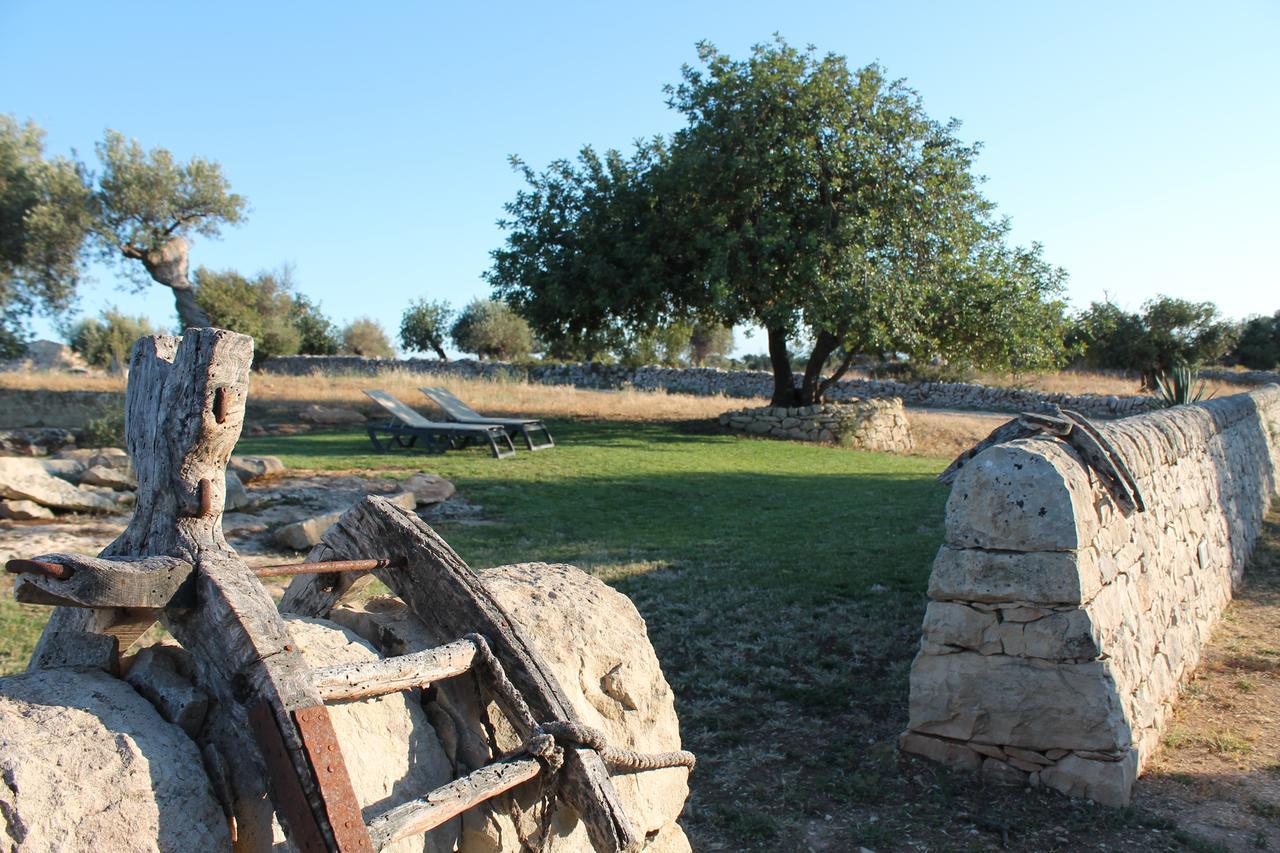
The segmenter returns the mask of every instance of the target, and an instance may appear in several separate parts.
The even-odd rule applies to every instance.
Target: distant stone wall
[[[374,375],[394,371],[469,378],[511,379],[548,384],[559,384],[591,389],[637,388],[707,396],[720,395],[740,398],[771,397],[773,384],[771,374],[763,371],[730,371],[708,368],[627,367],[596,364],[546,364],[524,365],[466,360],[447,362],[423,359],[393,360],[366,359],[352,356],[293,356],[268,359],[262,367],[267,372],[287,375],[350,374]],[[1147,396],[1070,395],[961,383],[928,382],[911,384],[888,380],[845,379],[832,384],[825,397],[829,402],[896,397],[913,406],[1011,412],[1037,410],[1050,402],[1092,417],[1115,418],[1144,412],[1160,407],[1155,398]]]
[[[1133,472],[1147,503],[1146,511],[1123,516],[1069,447],[1048,437],[1020,440],[990,448],[971,460],[956,477],[947,506],[945,542],[933,564],[921,648],[910,673],[910,724],[901,741],[902,749],[1013,782],[1046,786],[1108,804],[1123,804],[1158,741],[1181,682],[1191,675],[1209,635],[1240,580],[1277,485],[1280,468],[1280,387],[1272,385],[1251,392],[1099,425]]]
[[[914,448],[909,424],[900,398],[876,400],[854,400],[840,404],[827,403],[801,407],[775,407],[747,408],[722,414],[719,420],[720,425],[732,431],[751,435],[836,444],[850,448],[895,453],[908,453]]]
[[[98,418],[110,413],[123,411],[123,392],[106,391],[40,390],[0,388],[0,430],[39,427],[61,428],[74,430],[83,428],[89,419]]]

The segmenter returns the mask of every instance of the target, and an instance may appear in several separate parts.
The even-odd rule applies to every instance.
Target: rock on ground
[[[239,510],[249,506],[252,501],[240,478],[229,469],[225,475],[226,488],[224,502],[224,512],[231,512]]]
[[[228,465],[228,472],[236,474],[243,483],[249,483],[262,478],[279,474],[284,472],[285,467],[281,460],[273,456],[231,456]]]
[[[272,537],[276,544],[299,551],[308,550],[318,544],[323,534],[345,513],[343,509],[288,524],[276,530]],[[417,504],[414,493],[405,491],[398,494],[386,496],[391,503],[413,511]]]
[[[0,518],[14,520],[34,520],[51,519],[55,516],[52,511],[32,501],[26,500],[0,500]]]
[[[419,506],[434,504],[442,502],[450,498],[455,492],[455,485],[450,481],[437,475],[428,473],[418,473],[405,480],[405,487],[413,493]]]
[[[573,566],[528,563],[494,568],[480,573],[485,585],[535,645],[557,678],[580,722],[603,731],[613,745],[649,753],[680,749],[679,723],[674,707],[674,697],[647,635],[644,620],[626,596]],[[691,849],[677,821],[689,793],[687,768],[672,768],[640,773],[615,773],[611,778],[628,816],[640,835],[648,840],[646,850],[679,851]],[[552,850],[590,851],[584,829],[579,823],[568,836],[555,839]]]
[[[0,452],[23,456],[43,456],[67,446],[75,446],[75,436],[70,430],[58,428],[24,428],[0,431]]]
[[[0,774],[6,783],[0,787],[0,844],[5,850],[206,851],[230,849],[229,827],[203,770],[198,750],[180,729],[162,720],[153,707],[126,683],[96,670],[60,669],[0,678]]]
[[[79,489],[67,482],[49,474],[39,460],[14,457],[0,457],[0,497],[19,500],[29,500],[50,508],[76,511],[99,512],[114,512],[117,508],[115,501],[89,491]]]
[[[576,568],[561,565],[523,564],[482,571],[482,580],[542,654],[581,721],[604,731],[613,744],[646,752],[664,752],[681,747],[672,693],[650,644],[642,617],[626,597]],[[483,706],[473,677],[462,677],[437,684],[426,709],[450,757],[464,773],[492,760],[489,732],[478,721],[488,717],[500,750],[518,747],[517,736],[494,705]],[[685,853],[691,846],[676,820],[688,795],[688,770],[678,768],[613,776],[613,782],[629,817],[645,841],[647,853]],[[341,605],[331,616],[379,645],[386,654],[405,654],[458,638],[442,636],[412,615],[398,598],[383,597]],[[497,800],[494,808],[483,807],[464,813],[461,853],[513,853],[522,849],[520,839],[537,831],[532,815],[541,813],[531,790],[517,798],[524,817],[517,829],[509,799]],[[562,809],[555,814],[548,851],[583,853],[592,849],[577,816]]]
[[[85,484],[108,487],[114,490],[137,489],[137,481],[131,470],[126,468],[111,467],[107,465],[93,465],[81,474],[80,482]]]

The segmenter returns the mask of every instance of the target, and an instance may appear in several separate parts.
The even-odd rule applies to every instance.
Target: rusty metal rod
[[[37,574],[60,580],[66,580],[72,577],[75,572],[72,567],[57,563],[22,559],[11,559],[6,562],[5,568],[7,572],[15,574]]]
[[[371,559],[363,560],[308,562],[262,566],[252,570],[257,577],[266,577],[308,574],[319,574],[345,572],[368,571],[384,568],[398,568],[404,565],[402,561],[394,559]]]

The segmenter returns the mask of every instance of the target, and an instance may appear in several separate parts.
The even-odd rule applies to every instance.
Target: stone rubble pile
[[[910,676],[910,718],[902,749],[1014,783],[1044,785],[1106,804],[1124,805],[1169,718],[1180,685],[1189,675],[1243,572],[1277,486],[1280,469],[1280,387],[1273,387],[1097,426],[1132,470],[1147,504],[1146,511],[1123,516],[1069,445],[1045,437],[989,447],[958,472],[947,506],[945,542],[933,564],[921,646]]]
[[[773,378],[770,372],[708,368],[629,367],[591,363],[524,365],[490,361],[460,360],[449,362],[425,359],[390,360],[366,359],[354,356],[286,356],[267,359],[262,370],[282,375],[353,374],[374,376],[382,372],[407,372],[431,375],[489,379],[514,379],[550,385],[568,385],[589,389],[614,389],[633,388],[705,396],[725,396],[741,398],[772,397]],[[1076,395],[952,382],[905,382],[851,378],[835,381],[825,395],[832,402],[877,398],[900,398],[909,406],[1012,412],[1036,410],[1052,403],[1091,417],[1116,418],[1154,410],[1161,406],[1153,396]]]
[[[908,454],[914,447],[909,424],[901,398],[863,400],[853,399],[845,403],[827,403],[798,407],[774,407],[746,408],[721,414],[719,424],[728,430],[750,435],[834,444],[855,449]]]

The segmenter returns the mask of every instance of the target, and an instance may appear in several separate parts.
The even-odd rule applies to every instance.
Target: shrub
[[[528,322],[503,302],[475,299],[460,314],[450,330],[450,335],[456,348],[464,352],[474,353],[482,358],[492,358],[502,360],[513,360],[529,357],[537,344]]]
[[[376,321],[366,316],[352,321],[342,330],[341,353],[369,358],[392,359],[396,357],[396,353],[384,328]]]
[[[102,312],[99,319],[88,318],[80,321],[72,327],[69,337],[71,348],[82,356],[88,364],[119,373],[125,369],[133,344],[141,337],[157,334],[157,331],[146,317],[126,315],[113,307]]]
[[[427,352],[435,352],[442,361],[448,361],[444,348],[444,342],[453,312],[448,302],[437,302],[420,299],[410,304],[403,315],[400,330],[400,342],[406,351]]]

